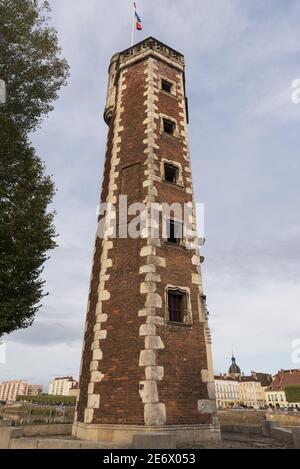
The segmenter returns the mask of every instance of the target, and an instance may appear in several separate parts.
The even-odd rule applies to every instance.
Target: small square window
[[[171,94],[172,92],[173,84],[168,81],[164,79],[162,79],[161,84],[161,89],[166,92]]]
[[[168,220],[167,221],[167,241],[170,243],[180,245],[182,241],[183,235],[183,226],[182,222],[179,222],[172,219]]]
[[[182,323],[184,322],[184,318],[186,314],[187,306],[187,294],[177,290],[169,290],[168,293],[168,305],[169,319],[171,322]]]
[[[170,135],[174,135],[175,127],[175,123],[167,119],[163,119],[163,128],[164,132]]]
[[[177,183],[178,179],[179,171],[177,167],[171,164],[166,163],[164,166],[165,181],[175,184]]]

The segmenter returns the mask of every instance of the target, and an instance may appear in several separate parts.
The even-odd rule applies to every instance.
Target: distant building
[[[77,382],[69,391],[69,396],[72,397],[73,397],[77,398],[78,394],[79,387]]]
[[[29,384],[28,387],[27,394],[28,396],[32,396],[41,395],[43,391],[43,386],[41,385],[35,385]]]
[[[248,407],[252,407],[256,409],[263,408],[265,404],[265,400],[264,391],[262,387],[260,382],[251,376],[241,376],[239,379],[240,399],[241,405]]]
[[[225,375],[214,376],[215,386],[216,398],[217,408],[228,408],[235,407],[240,405],[240,399],[239,382]]]
[[[26,395],[28,390],[28,383],[24,381],[20,380],[19,381],[15,380],[13,381],[9,381],[0,383],[0,400],[6,401],[8,402],[12,401],[16,401],[18,395]]]
[[[261,373],[256,374],[252,372],[251,376],[245,376],[241,373],[241,369],[237,364],[234,356],[232,356],[228,374],[220,375],[214,377],[215,384],[216,400],[218,408],[228,408],[244,406],[246,407],[261,408],[265,405],[264,389],[261,382],[264,378],[264,385],[267,380],[267,374]],[[256,375],[265,375],[259,377]]]
[[[67,377],[60,377],[54,378],[51,382],[49,386],[48,394],[51,395],[68,396],[70,395],[70,391],[74,386],[78,385],[77,381],[73,379],[72,375]]]
[[[231,360],[232,362],[229,368],[228,372],[228,376],[231,378],[235,379],[240,377],[241,375],[241,371],[239,367],[236,363],[236,359],[235,358],[233,354]]]
[[[300,369],[292,369],[290,370],[281,370],[275,375],[274,380],[266,390],[265,393],[266,404],[270,407],[277,408],[284,408],[288,407],[300,409],[300,398],[298,402],[292,402],[287,400],[286,390],[287,386],[294,385],[300,385]]]
[[[272,375],[268,373],[264,373],[260,372],[251,371],[251,376],[256,380],[260,382],[263,389],[264,389],[270,386],[273,381],[273,379]]]

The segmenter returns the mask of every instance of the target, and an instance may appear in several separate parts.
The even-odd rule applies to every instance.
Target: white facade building
[[[241,381],[239,381],[240,397],[241,404],[248,407],[252,407],[256,409],[262,408],[265,403],[264,391],[259,381],[255,381],[249,377],[244,378],[246,379],[241,378]]]
[[[218,408],[224,408],[233,407],[239,405],[240,399],[239,382],[229,378],[222,376],[215,376],[215,382],[216,402]]]
[[[262,373],[258,373],[252,372],[252,376],[246,376],[242,375],[240,368],[237,364],[234,356],[232,356],[231,361],[232,361],[227,374],[219,375],[214,377],[215,383],[216,400],[218,408],[228,408],[244,406],[247,407],[252,407],[256,409],[264,407],[265,403],[264,388],[262,385],[262,379],[266,379],[269,375]]]
[[[266,404],[270,407],[277,408],[283,408],[288,407],[288,403],[286,399],[286,396],[284,391],[277,390],[274,391],[270,390],[266,390],[265,395]]]
[[[70,377],[58,377],[53,379],[50,383],[48,393],[50,395],[68,396],[70,395],[70,391],[73,387],[77,385],[77,381],[75,381],[72,377],[68,376]]]
[[[9,402],[16,401],[18,395],[26,395],[28,391],[28,383],[24,381],[20,380],[19,381],[15,380],[16,381],[9,381],[0,383],[0,400],[6,401]]]
[[[29,396],[33,396],[40,395],[43,393],[43,385],[35,385],[29,384],[28,387],[27,395]]]

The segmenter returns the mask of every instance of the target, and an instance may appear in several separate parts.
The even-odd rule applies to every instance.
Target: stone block
[[[159,432],[155,433],[149,432],[144,432],[142,433],[137,433],[133,435],[132,444],[132,449],[176,449],[176,432]]]
[[[198,400],[198,411],[201,413],[211,414],[216,413],[217,409],[215,400],[207,399],[201,399],[203,400]]]
[[[16,439],[12,439],[10,442],[9,449],[37,449],[38,447],[39,440],[36,438],[18,438]]]
[[[161,338],[159,336],[155,336],[154,335],[150,336],[146,336],[145,339],[145,348],[148,349],[153,349],[155,350],[164,349],[164,345]]]
[[[85,409],[84,414],[84,422],[87,423],[91,423],[93,419],[94,410],[92,409],[87,409],[89,408]]]
[[[156,351],[151,349],[147,350],[143,350],[140,352],[139,365],[140,366],[151,366],[156,365]]]
[[[161,282],[161,275],[157,273],[147,273],[145,279],[146,282]]]
[[[21,438],[23,434],[23,430],[22,428],[12,427],[0,427],[0,449],[8,449],[10,444],[10,441],[15,438]]]
[[[93,360],[102,360],[102,355],[103,357],[102,351],[99,349],[94,349],[93,352]]]
[[[166,420],[166,412],[165,405],[162,403],[147,403],[144,407],[144,416],[145,424],[150,426],[159,425],[164,425]]]
[[[157,288],[156,286],[156,282],[150,281],[145,282],[141,283],[140,288],[140,293],[142,294],[153,293],[155,292]]]
[[[156,312],[156,309],[151,307],[146,307],[148,308],[144,308],[140,310],[139,309],[138,315],[139,317],[150,316],[155,316]]]
[[[96,408],[98,409],[100,405],[100,395],[96,394],[92,394],[88,395],[88,400],[87,407],[92,409]]]
[[[145,371],[146,379],[149,380],[161,381],[163,379],[164,373],[164,367],[160,366],[147,366],[145,369]]]
[[[144,324],[140,326],[139,333],[140,336],[155,336],[156,334],[156,328],[155,324]]]
[[[141,249],[140,254],[141,255],[139,256],[144,257],[155,254],[155,248],[152,246],[145,246]]]
[[[151,264],[147,265],[141,266],[139,270],[140,274],[155,273],[156,269],[155,265],[154,264]]]
[[[94,371],[98,370],[98,361],[95,361],[95,360],[91,362],[90,365],[90,370],[91,372]]]
[[[146,303],[146,307],[162,308],[162,299],[160,295],[156,293],[148,293],[147,296]]]
[[[208,383],[209,382],[214,382],[214,378],[213,371],[211,370],[206,369],[202,369],[201,372],[201,378],[202,382]]]
[[[211,383],[207,383],[208,394],[209,398],[210,399],[214,400],[216,397],[215,387],[215,383],[213,382]]]
[[[108,315],[104,313],[100,313],[102,314],[98,314],[96,318],[96,322],[98,323],[102,323],[107,321],[108,317]]]
[[[31,438],[41,436],[48,436],[46,437],[55,436],[63,436],[61,435],[67,436],[71,435],[72,428],[72,424],[51,424],[47,425],[27,425],[23,427],[23,436],[27,438]]]
[[[141,381],[139,385],[139,393],[142,399],[143,403],[157,403],[158,401],[158,397],[157,386],[156,381],[152,380],[149,380],[145,381]]]
[[[76,440],[70,440],[58,439],[50,438],[48,439],[43,439],[39,440],[38,445],[38,449],[80,449],[81,443],[80,441]]]
[[[153,324],[161,326],[163,326],[165,322],[164,318],[159,316],[150,316],[148,317],[147,318],[147,324]]]
[[[200,266],[200,256],[196,255],[195,254],[192,258],[192,263],[193,265]]]
[[[98,295],[99,302],[100,301],[106,301],[110,299],[110,292],[106,290],[101,290]],[[106,262],[108,262],[107,260]]]
[[[93,394],[94,392],[94,383],[89,383],[88,388],[88,395]]]
[[[107,336],[107,330],[98,330],[100,331],[96,331],[94,337],[95,340],[105,340]]]
[[[192,283],[196,285],[200,285],[201,284],[200,279],[200,278],[199,274],[192,274]]]
[[[91,376],[91,381],[92,383],[101,382],[104,377],[104,374],[99,371],[92,371]]]

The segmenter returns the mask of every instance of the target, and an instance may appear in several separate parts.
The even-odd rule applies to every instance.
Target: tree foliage
[[[38,303],[43,295],[43,282],[41,278],[44,263],[47,258],[47,251],[55,247],[55,229],[53,225],[53,213],[47,213],[47,206],[52,200],[54,193],[54,186],[49,176],[45,176],[43,164],[25,138],[21,136],[15,127],[8,129],[7,135],[2,126],[0,134],[5,137],[1,143],[0,188],[0,214],[1,218],[0,231],[0,303],[1,307],[0,324],[0,336],[19,328],[23,328],[30,325],[39,307]]]
[[[52,202],[55,190],[51,178],[46,175],[43,163],[30,143],[28,133],[39,126],[43,116],[52,110],[52,103],[58,96],[58,91],[66,82],[69,69],[65,60],[60,58],[60,51],[56,31],[48,25],[49,6],[47,2],[41,2],[37,0],[0,0],[0,78],[6,82],[7,100],[5,104],[0,106],[0,337],[4,334],[31,325],[35,315],[41,305],[44,283],[41,276],[48,251],[55,247],[55,228],[53,223],[54,213],[48,210],[48,206]]]
[[[48,2],[36,0],[0,0],[0,77],[6,82],[7,94],[7,104],[1,107],[1,113],[5,115],[7,119],[11,119],[20,128],[27,132],[34,129],[40,124],[42,116],[46,114],[53,109],[52,102],[58,98],[58,90],[65,84],[69,69],[66,61],[60,57],[60,51],[56,30],[48,24],[48,16],[50,9]]]
[[[300,403],[300,385],[289,385],[284,388],[287,402],[292,403]]]
[[[21,401],[32,402],[37,404],[48,405],[58,405],[71,406],[75,406],[76,402],[76,397],[70,396],[64,396],[52,395],[44,394],[46,395],[26,396],[17,396],[17,401]]]

